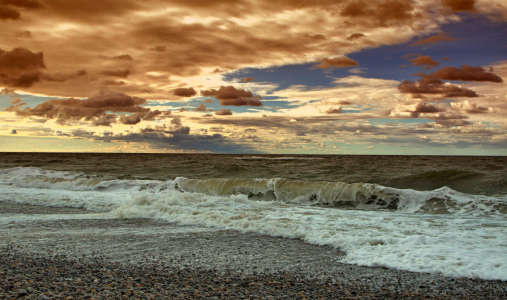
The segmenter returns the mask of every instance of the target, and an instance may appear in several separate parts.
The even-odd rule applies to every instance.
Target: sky
[[[0,0],[0,152],[129,152],[182,153],[347,154],[443,155],[507,155],[507,3],[503,0],[211,0]]]

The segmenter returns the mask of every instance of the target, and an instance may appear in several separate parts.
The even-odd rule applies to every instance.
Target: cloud
[[[398,86],[399,92],[410,94],[414,97],[421,98],[425,95],[431,95],[439,97],[478,97],[479,95],[473,90],[448,83],[445,83],[441,80],[488,82],[502,83],[502,78],[491,72],[487,72],[481,67],[474,67],[463,65],[459,68],[451,67],[445,67],[429,74],[422,73],[415,74],[422,78],[415,82],[405,80]]]
[[[32,86],[36,83],[41,81],[58,82],[63,82],[75,78],[87,75],[87,71],[83,69],[70,74],[54,73],[43,72],[42,70],[46,69],[42,52],[35,53],[25,48],[16,48],[10,51],[5,51],[0,48],[0,83],[12,87],[27,88]]]
[[[353,33],[355,34],[351,34],[348,38],[347,36],[347,40],[349,40],[349,41],[357,39],[365,36],[365,34],[361,33]]]
[[[252,77],[245,77],[241,78],[240,82],[246,82],[244,83],[248,82],[257,81]]]
[[[21,14],[16,10],[9,7],[4,6],[0,6],[0,20],[10,20],[8,19],[15,20],[20,19]]]
[[[434,113],[439,113],[444,111],[444,109],[440,108],[428,103],[424,102],[420,102],[415,104],[409,105],[398,105],[395,109],[390,112],[390,117],[403,118],[418,118],[422,115],[422,117],[431,119],[436,118],[441,118]],[[462,116],[459,117],[462,118]]]
[[[385,1],[380,1],[377,3],[366,2],[361,0],[356,1],[350,1],[339,14],[343,17],[356,18],[372,19],[375,21],[375,25],[386,27],[393,24],[404,23],[410,22],[415,16],[413,12],[414,10],[413,3],[408,1],[395,0]]]
[[[105,56],[99,56],[102,58],[108,60],[126,61],[133,61],[133,57],[128,54],[120,54],[122,55],[112,56],[113,57]]]
[[[102,118],[95,121],[98,125],[106,123],[110,124],[111,120],[108,116],[104,117],[108,111],[115,112],[147,113],[150,109],[139,106],[147,101],[137,97],[132,97],[125,94],[109,90],[101,90],[95,93],[87,99],[83,100],[71,98],[69,99],[52,99],[39,104],[32,108],[19,109],[18,107],[10,107],[6,109],[9,111],[15,111],[18,116],[35,116],[53,119],[57,119],[57,123],[64,124],[70,120],[79,120],[83,118],[86,120],[91,120],[94,118]]]
[[[446,83],[439,80],[435,80],[428,82],[424,80],[420,80],[416,82],[405,80],[400,84],[398,86],[398,90],[402,93],[410,94],[416,98],[420,98],[426,95],[431,95],[439,97],[478,97],[477,93],[469,89]]]
[[[17,20],[21,18],[21,14],[16,10],[12,7],[27,9],[38,9],[42,6],[39,1],[33,0],[3,0],[0,4],[0,20]]]
[[[342,113],[342,111],[341,107],[337,108],[329,108],[326,112],[327,114],[331,114]]]
[[[333,67],[338,68],[345,68],[355,66],[359,66],[358,62],[354,60],[344,56],[340,56],[342,57],[338,57],[330,59],[326,58],[325,58],[320,64],[313,66],[321,69],[328,69]]]
[[[140,113],[138,112],[130,115],[121,115],[119,120],[120,120],[121,123],[129,125],[134,125],[140,122],[142,122],[141,121],[145,114],[144,112]]]
[[[222,108],[224,109],[217,110],[215,113],[215,115],[232,115],[232,111],[229,109],[228,109]]]
[[[476,11],[475,6],[475,0],[442,0],[442,5],[446,8],[450,9],[453,12],[467,11],[472,12]]]
[[[111,126],[112,123],[116,123],[116,118],[118,117],[114,114],[104,114],[92,119],[92,126]]]
[[[445,80],[449,80],[458,81],[456,80],[465,81],[471,81],[484,82],[486,81],[499,83],[503,82],[502,78],[491,72],[488,72],[483,68],[479,66],[475,67],[470,66],[466,65],[463,65],[458,68],[452,67],[445,67],[438,70],[430,74],[431,77],[440,79]]]
[[[410,45],[410,46],[429,45],[435,44],[447,41],[456,41],[460,39],[451,37],[446,33],[443,33],[441,34],[423,39],[411,44]]]
[[[176,88],[174,91],[174,95],[182,97],[191,97],[196,95],[197,93],[194,88],[190,87],[191,88]]]
[[[126,78],[131,74],[131,70],[129,69],[119,69],[115,70],[105,70],[100,72],[100,74],[107,76],[115,77]]]
[[[412,66],[427,66],[423,69],[428,69],[432,67],[440,65],[440,62],[435,60],[429,56],[428,55],[422,56],[424,55],[419,55],[416,57],[408,59],[411,63]]]
[[[201,91],[202,96],[212,96],[219,100],[220,106],[261,106],[263,105],[260,100],[262,97],[258,95],[254,96],[252,92],[241,89],[237,89],[232,86],[221,86],[218,90],[214,89]]]
[[[463,102],[453,102],[452,101],[451,106],[461,111],[463,111],[467,113],[476,114],[485,113],[491,110],[487,108],[479,106],[475,103],[474,103],[467,100]]]
[[[46,68],[44,61],[42,52],[35,53],[25,48],[16,48],[8,52],[0,49],[0,83],[4,84],[11,87],[29,87],[41,80],[41,70]]]
[[[194,111],[196,111],[203,112],[207,110],[207,108],[205,104],[203,103],[202,102],[199,106],[194,109]]]
[[[11,94],[15,94],[15,89],[11,88],[2,88],[4,89],[0,90],[0,94],[7,95]]]
[[[149,49],[151,51],[161,52],[165,52],[167,49],[167,47],[166,46],[158,45],[160,46],[156,46]]]

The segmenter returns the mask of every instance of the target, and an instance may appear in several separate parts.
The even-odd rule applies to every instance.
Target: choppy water
[[[59,207],[82,207],[95,211],[105,212],[119,218],[153,218],[183,225],[200,225],[288,238],[298,238],[312,244],[336,246],[347,253],[341,260],[346,263],[384,267],[457,276],[507,280],[507,157],[337,156],[330,156],[142,154],[64,154],[0,153],[0,201]]]

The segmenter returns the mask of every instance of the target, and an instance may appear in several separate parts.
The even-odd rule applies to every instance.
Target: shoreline
[[[307,297],[311,299],[365,299],[420,298],[427,297],[435,299],[501,299],[507,297],[507,282],[490,280],[445,277],[438,274],[418,273],[382,268],[342,264],[338,260],[344,253],[335,248],[307,244],[302,241],[194,226],[182,226],[146,219],[115,219],[103,214],[95,214],[81,209],[53,208],[44,208],[0,202],[0,213],[14,215],[29,212],[32,219],[8,222],[0,227],[0,278],[5,278],[0,284],[0,298],[17,297],[27,291],[24,299],[52,299],[57,296],[78,299],[89,297],[96,299],[117,296],[162,299],[173,299],[177,297],[205,299],[290,299]],[[53,219],[64,214],[70,218]]]

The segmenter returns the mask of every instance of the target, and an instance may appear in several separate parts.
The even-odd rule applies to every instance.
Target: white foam
[[[212,196],[196,193],[169,192],[163,195],[146,194],[138,195],[117,210],[118,217],[140,217],[161,219],[179,224],[208,226],[289,238],[300,238],[312,244],[336,246],[347,252],[343,262],[369,266],[383,266],[391,268],[421,272],[441,273],[445,275],[478,278],[507,280],[507,235],[505,235],[507,224],[505,220],[486,219],[471,217],[457,217],[450,215],[434,215],[412,214],[398,212],[343,210],[321,207],[296,206],[273,201],[250,201],[245,195],[232,195],[228,197]]]

